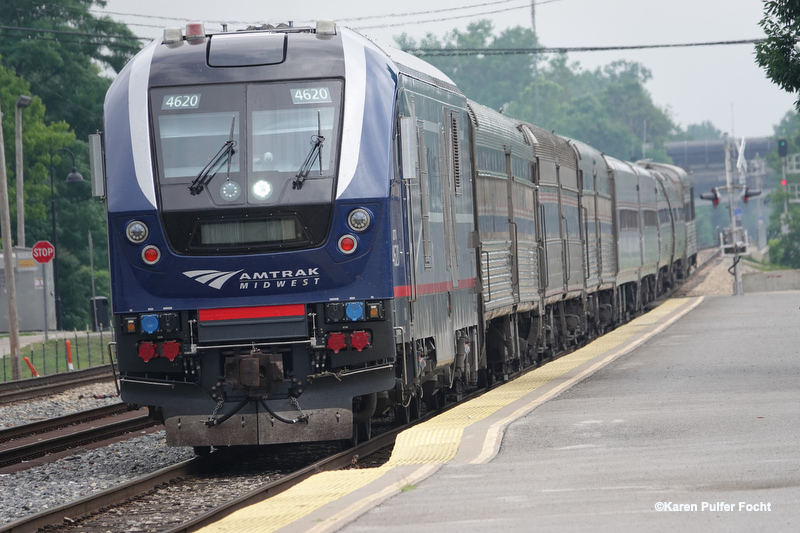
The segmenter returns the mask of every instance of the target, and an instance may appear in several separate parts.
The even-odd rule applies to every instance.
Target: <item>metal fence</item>
[[[49,335],[50,339],[27,343],[25,336],[21,337],[22,346],[20,350],[22,379],[92,367],[108,363],[108,344],[113,341],[113,333],[109,331],[92,332],[88,331],[82,332],[75,331],[53,333]],[[2,362],[1,381],[10,381],[12,377],[12,358],[6,349],[0,354]]]

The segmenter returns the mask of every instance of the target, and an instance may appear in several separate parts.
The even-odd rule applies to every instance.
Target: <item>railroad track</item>
[[[66,416],[19,426],[0,431],[0,474],[21,469],[21,463],[60,452],[99,442],[154,426],[156,422],[148,415],[135,411],[128,411],[126,406],[122,403],[79,412]],[[24,467],[36,466],[32,464]]]
[[[459,404],[453,403],[435,411],[430,411],[408,425],[385,430],[368,441],[341,452],[329,455],[303,467],[281,474],[279,478],[259,485],[255,489],[240,491],[240,496],[233,496],[197,515],[196,506],[170,505],[166,500],[186,492],[181,487],[185,485],[202,485],[217,486],[217,482],[207,480],[208,475],[224,468],[226,463],[241,462],[241,454],[237,449],[216,451],[212,454],[185,461],[77,501],[48,510],[0,527],[0,533],[30,531],[46,527],[48,532],[77,530],[88,532],[122,531],[136,519],[135,514],[149,518],[156,512],[168,509],[171,515],[182,512],[184,507],[194,507],[195,514],[180,520],[178,524],[162,526],[158,531],[173,533],[195,531],[204,526],[215,522],[231,513],[285,491],[318,472],[336,470],[364,464],[368,457],[392,446],[399,433]],[[483,389],[464,396],[467,400],[488,390]]]
[[[133,502],[150,508],[148,500],[152,499],[152,509],[164,509],[165,503],[161,491],[180,492],[176,485],[181,484],[204,483],[200,476],[219,469],[223,463],[236,460],[235,454],[222,451],[206,456],[198,457],[160,470],[151,474],[88,497],[23,519],[0,527],[0,533],[15,532],[30,532],[46,527],[48,531],[67,531],[78,523],[80,531],[94,531],[123,530],[131,518],[125,506]],[[164,531],[193,531],[230,513],[284,491],[318,472],[341,469],[351,466],[357,457],[365,457],[391,445],[403,427],[388,431],[358,446],[320,460],[230,500],[200,515]],[[119,520],[118,529],[109,524],[109,520]],[[93,526],[93,521],[101,521],[102,525]]]
[[[28,379],[0,383],[0,404],[40,397],[60,392],[79,386],[111,380],[114,376],[111,366],[107,364],[71,372],[66,372]]]

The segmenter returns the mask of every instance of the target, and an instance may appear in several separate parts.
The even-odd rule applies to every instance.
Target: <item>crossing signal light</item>
[[[787,143],[785,139],[779,139],[778,144],[778,152],[780,157],[786,157],[788,154],[788,148]]]
[[[787,181],[786,179],[782,179],[781,181],[781,185],[785,187],[787,185]]]
[[[747,187],[745,187],[743,196],[742,197],[745,204],[747,204],[750,197],[758,196],[762,193],[760,189],[751,189]]]
[[[706,200],[712,200],[714,208],[716,208],[720,200],[720,196],[719,192],[715,186],[710,192],[705,193],[701,193],[700,198]]]

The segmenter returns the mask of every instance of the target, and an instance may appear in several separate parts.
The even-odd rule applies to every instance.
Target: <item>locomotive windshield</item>
[[[257,252],[271,248],[318,246],[325,238],[335,185],[339,151],[342,107],[342,81],[328,80],[157,88],[151,91],[156,176],[161,210],[172,246],[179,253],[224,253]]]

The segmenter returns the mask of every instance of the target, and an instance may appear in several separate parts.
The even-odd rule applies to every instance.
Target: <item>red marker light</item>
[[[192,40],[203,39],[205,36],[204,25],[201,23],[194,22],[186,24],[186,40]]]
[[[160,260],[160,250],[155,246],[151,245],[146,247],[142,250],[142,257],[143,261],[149,265],[152,265],[156,263]]]
[[[351,235],[344,235],[339,239],[338,244],[339,249],[342,253],[347,254],[351,254],[356,250],[357,246],[357,242],[355,238]]]
[[[781,182],[781,185],[785,187],[787,184],[787,180],[783,179]]]

